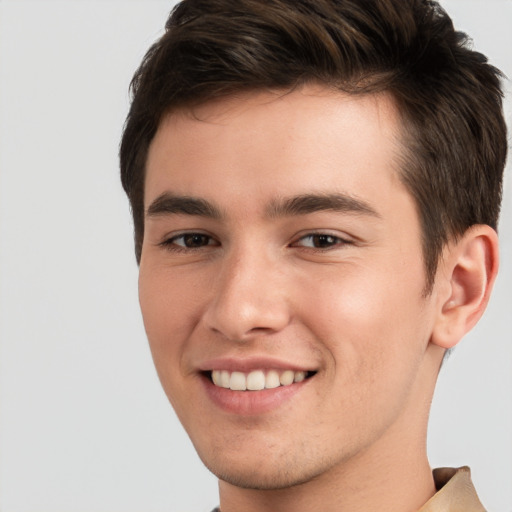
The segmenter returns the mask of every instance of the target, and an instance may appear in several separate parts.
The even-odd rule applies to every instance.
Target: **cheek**
[[[147,268],[142,262],[140,269],[139,278],[139,300],[145,328],[153,359],[158,373],[163,384],[176,373],[177,365],[181,364],[185,342],[194,324],[195,306],[194,297],[186,290],[194,290],[194,287],[181,286],[179,277],[164,269]]]
[[[200,315],[205,288],[202,284],[203,280],[200,275],[191,275],[187,272],[179,271],[171,267],[145,265],[141,263],[139,275],[139,299],[142,313],[148,337],[158,339],[163,337],[169,340],[170,336],[177,341],[181,338]]]
[[[145,328],[154,364],[163,389],[169,401],[180,417],[180,397],[189,397],[189,391],[183,383],[183,377],[187,372],[183,355],[186,350],[186,344],[194,325],[194,299],[186,291],[191,288],[181,286],[178,278],[164,269],[148,268],[141,263],[139,278],[139,300]]]
[[[315,304],[315,308],[306,311],[303,321],[321,345],[323,353],[332,362],[327,366],[325,390],[338,390],[322,397],[321,408],[332,416],[332,424],[344,425],[345,432],[352,432],[355,440],[359,435],[362,440],[371,433],[391,424],[403,408],[414,385],[426,346],[427,325],[421,293],[423,281],[419,279],[414,285],[401,285],[394,279],[384,279],[370,271],[349,277],[346,273],[339,281],[333,278],[322,283],[312,280],[304,289],[308,290],[308,296],[302,299],[310,304]]]
[[[421,267],[414,281],[402,279],[400,269],[395,268],[386,270],[375,266],[354,268],[349,271],[334,272],[327,278],[310,280],[301,287],[307,294],[303,293],[301,301],[304,314],[303,321],[319,340],[323,342],[338,366],[342,364],[351,376],[383,372],[392,364],[396,366],[404,365],[413,353],[418,353],[423,350],[427,333],[426,325],[424,321],[425,302],[422,297],[423,281]]]

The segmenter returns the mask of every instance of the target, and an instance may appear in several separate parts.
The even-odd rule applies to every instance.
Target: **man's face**
[[[418,416],[425,411],[439,358],[432,358],[429,341],[435,317],[435,290],[429,298],[422,295],[425,283],[418,217],[411,197],[398,178],[399,120],[392,101],[385,95],[356,97],[310,87],[287,94],[255,93],[172,114],[163,121],[151,145],[147,163],[145,235],[140,268],[140,301],[149,342],[162,386],[204,463],[222,479],[243,487],[280,488],[343,469],[358,458],[390,455],[398,443],[424,427]],[[257,390],[238,390],[247,386]]]

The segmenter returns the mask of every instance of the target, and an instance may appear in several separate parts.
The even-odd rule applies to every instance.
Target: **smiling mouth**
[[[272,370],[256,370],[246,373],[237,371],[219,370],[214,370],[206,373],[215,386],[236,391],[258,391],[266,389],[276,389],[274,388],[289,386],[295,383],[299,383],[313,376],[317,372],[309,371],[300,371],[286,370],[282,371]]]

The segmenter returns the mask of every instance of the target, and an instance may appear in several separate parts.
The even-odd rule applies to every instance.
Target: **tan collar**
[[[460,468],[438,468],[433,471],[434,480],[438,491],[418,512],[486,512],[478,497],[472,482],[469,467],[465,466]]]

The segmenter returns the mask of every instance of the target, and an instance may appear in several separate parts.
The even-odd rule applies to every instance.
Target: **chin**
[[[221,480],[239,488],[258,490],[277,490],[290,488],[308,482],[317,475],[310,476],[303,474],[299,475],[286,471],[267,471],[259,469],[250,471],[243,471],[239,472],[232,470],[223,471],[221,470],[217,471],[216,468],[208,468]]]
[[[205,466],[217,477],[221,480],[239,488],[258,490],[275,490],[284,489],[300,485],[310,481],[329,470],[332,461],[324,461],[320,464],[316,463],[314,467],[309,467],[306,460],[298,461],[282,460],[270,460],[266,457],[264,463],[260,460],[242,461],[230,461],[222,460],[222,457],[215,457],[213,461],[202,459]]]

